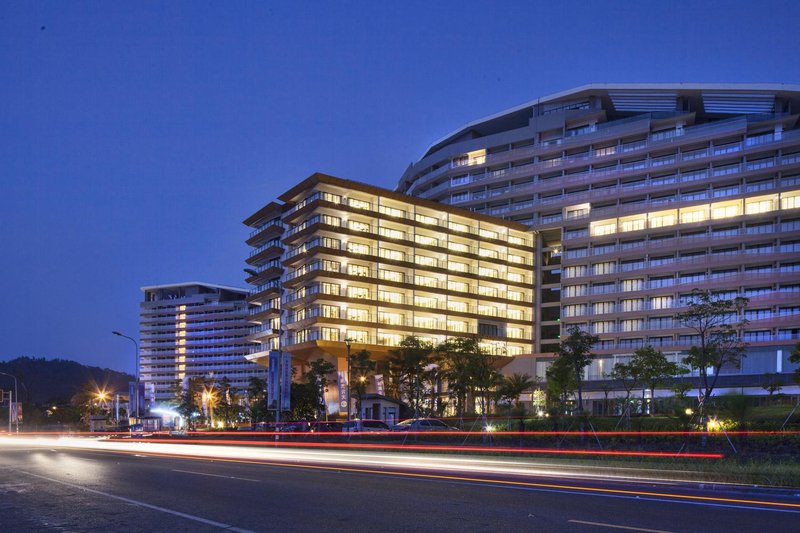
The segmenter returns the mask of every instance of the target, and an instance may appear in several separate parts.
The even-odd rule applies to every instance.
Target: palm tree
[[[512,373],[511,375],[504,378],[498,391],[498,395],[501,400],[505,400],[508,404],[508,420],[507,425],[510,429],[510,420],[512,413],[512,405],[516,408],[520,415],[524,415],[524,410],[518,400],[524,391],[532,389],[537,384],[537,380],[532,378],[529,374]],[[519,427],[523,427],[522,420]]]
[[[351,386],[356,395],[356,411],[359,418],[361,417],[363,396],[366,392],[368,382],[369,374],[375,371],[376,366],[376,362],[370,359],[371,353],[367,350],[363,349],[351,355],[350,362],[353,379]]]

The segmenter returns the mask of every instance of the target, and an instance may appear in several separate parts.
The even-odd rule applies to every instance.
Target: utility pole
[[[135,415],[135,420],[138,424],[140,418],[139,393],[139,383],[140,379],[139,374],[139,346],[137,341],[131,337],[123,334],[118,331],[112,331],[113,335],[119,336],[127,339],[134,343],[135,349],[135,389],[134,398],[136,399],[130,398],[129,405],[134,405]]]

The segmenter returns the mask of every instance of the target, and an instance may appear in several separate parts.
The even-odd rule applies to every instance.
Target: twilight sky
[[[800,82],[800,10],[796,1],[721,2],[532,2],[512,2],[185,2],[0,2],[0,270],[0,361],[20,356],[61,357],[127,371],[133,370],[133,346],[109,333],[116,329],[137,337],[140,286],[191,280],[242,286],[247,230],[240,221],[305,176],[318,171],[392,188],[407,165],[433,141],[469,121],[545,95],[592,82]]]

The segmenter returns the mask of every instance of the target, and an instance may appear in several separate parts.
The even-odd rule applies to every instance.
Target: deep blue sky
[[[405,167],[436,139],[471,120],[544,95],[592,82],[800,82],[800,9],[797,2],[373,2],[281,2],[167,2],[0,2],[0,290],[0,360],[23,355],[65,358],[132,371],[132,345],[109,334],[114,328],[138,336],[138,305],[141,285],[197,280],[243,286],[246,229],[240,221],[300,179],[317,170],[392,188]]]

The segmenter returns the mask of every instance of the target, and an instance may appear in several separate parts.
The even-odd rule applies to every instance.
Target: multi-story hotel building
[[[256,344],[249,359],[265,363],[269,351],[279,348],[290,352],[296,364],[322,357],[334,363],[340,371],[346,369],[346,338],[354,349],[367,349],[379,360],[409,334],[436,344],[450,337],[479,335],[489,353],[511,356],[532,352],[533,236],[527,226],[347,180],[315,173],[244,221],[253,229],[247,243],[253,248],[247,260],[252,308],[250,319],[255,325],[249,340]]]
[[[150,400],[157,402],[174,400],[177,392],[191,377],[204,377],[216,380],[227,378],[234,389],[241,393],[247,389],[250,377],[266,378],[265,368],[246,360],[249,348],[246,338],[249,332],[247,290],[198,282],[187,282],[178,284],[143,287],[144,299],[140,304],[140,375]]]
[[[649,343],[678,360],[697,339],[675,320],[693,288],[711,289],[725,296],[744,296],[751,299],[744,317],[749,321],[742,337],[750,345],[741,369],[725,368],[719,382],[724,387],[752,386],[749,390],[762,393],[757,380],[765,373],[789,373],[793,367],[787,357],[800,338],[800,86],[766,85],[590,85],[549,96],[471,123],[434,143],[401,177],[397,191],[528,225],[535,233],[534,361],[531,367],[541,378],[563,328],[577,324],[601,336],[595,359],[586,377],[598,381],[636,348]]]

